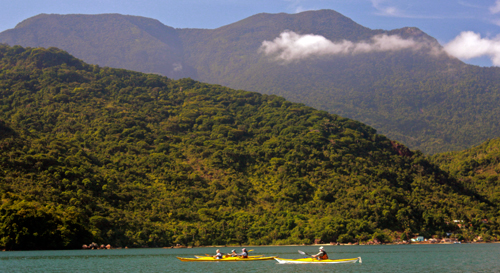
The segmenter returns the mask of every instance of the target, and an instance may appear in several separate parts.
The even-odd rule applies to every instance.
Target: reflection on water
[[[266,272],[330,272],[334,270],[338,272],[500,272],[500,244],[463,244],[459,245],[413,245],[367,246],[324,246],[331,258],[353,258],[362,256],[363,264],[305,264],[299,265],[279,264],[275,261],[221,262],[181,262],[175,257],[192,257],[196,255],[214,255],[216,248],[170,249],[132,249],[98,250],[44,251],[24,251],[0,252],[0,272],[7,272]],[[298,249],[313,254],[319,249],[315,246],[282,246],[278,247],[246,247],[253,250],[252,255],[263,254],[267,256],[277,256],[285,258],[301,258]],[[219,247],[223,253],[227,253],[234,249],[240,250],[242,248],[230,247]]]

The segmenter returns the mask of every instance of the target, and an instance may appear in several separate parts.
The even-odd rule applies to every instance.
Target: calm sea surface
[[[26,251],[0,252],[0,272],[7,272],[268,272],[399,272],[500,272],[500,244],[454,244],[450,245],[399,245],[377,246],[324,246],[331,258],[347,258],[362,257],[362,263],[351,264],[323,265],[318,264],[306,265],[278,264],[275,260],[248,262],[180,262],[176,257],[190,257],[194,255],[215,254],[215,248],[171,249],[132,249],[98,250],[46,251]],[[311,246],[291,246],[287,247],[248,247],[253,250],[251,254],[277,255],[284,258],[300,258],[299,249],[308,253],[315,253],[319,247]],[[221,247],[221,252],[230,252],[233,247]]]

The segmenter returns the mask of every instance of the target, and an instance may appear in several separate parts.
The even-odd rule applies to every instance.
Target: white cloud
[[[389,17],[408,18],[417,19],[434,19],[453,18],[457,17],[463,19],[464,15],[462,14],[451,17],[449,15],[445,16],[449,8],[442,8],[443,4],[441,4],[439,8],[430,9],[427,7],[434,5],[433,1],[431,0],[410,1],[410,0],[401,1],[391,0],[370,0],[372,6],[375,10],[375,15]],[[445,4],[443,5],[450,6]]]
[[[301,6],[299,6],[295,8],[295,13],[300,13],[304,11],[306,11],[306,9],[305,9]]]
[[[495,5],[490,7],[489,9],[491,13],[495,14],[500,12],[500,0],[496,0]]]
[[[489,21],[493,24],[498,25],[496,26],[500,26],[500,19],[497,19]]]
[[[410,39],[404,39],[396,35],[377,35],[367,42],[359,42],[355,43],[350,41],[344,40],[337,42],[333,42],[322,36],[313,34],[301,35],[291,31],[285,31],[272,41],[263,41],[259,51],[267,55],[274,55],[278,60],[290,61],[322,56],[333,55],[340,55],[355,54],[386,51],[395,51],[405,49],[418,49],[425,45]]]
[[[397,8],[394,6],[387,5],[385,0],[371,0],[372,4],[373,7],[383,15],[390,16],[402,16],[402,12]]]
[[[182,63],[173,63],[174,72],[175,71],[181,71],[183,68]]]
[[[300,0],[285,0],[286,2],[290,2],[289,9],[294,11],[292,12],[295,13],[299,13],[307,10],[309,9],[304,8],[301,4],[302,1]]]
[[[495,66],[500,66],[500,37],[498,36],[492,39],[481,38],[480,34],[475,33],[471,31],[463,32],[453,40],[444,46],[445,51],[449,54],[460,59],[466,59],[464,60],[485,56],[489,56]]]
[[[469,8],[480,9],[484,9],[484,6],[479,3],[476,2],[472,3],[468,2],[471,0],[462,0],[457,3],[461,6]]]

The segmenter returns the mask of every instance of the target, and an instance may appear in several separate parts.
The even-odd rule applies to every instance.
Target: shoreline
[[[115,247],[109,249],[134,249],[147,248],[178,249],[201,248],[236,248],[243,247],[241,248],[266,247],[293,247],[328,246],[332,247],[349,246],[379,246],[386,245],[390,246],[395,245],[455,245],[455,243],[440,243],[420,242],[404,243],[395,243],[373,244],[332,244],[310,244],[306,245],[302,244],[280,245],[222,245],[200,246],[175,246],[167,247]],[[459,244],[496,244],[500,243],[500,241],[496,241],[492,242],[464,242]],[[12,250],[0,249],[0,251],[4,252],[11,251],[45,251],[43,250]],[[108,250],[106,249],[70,249],[73,250]],[[62,250],[71,250],[69,249],[59,249]]]
[[[458,243],[448,243],[450,242],[442,243],[418,242],[412,242],[410,243],[391,243],[369,244],[311,244],[306,245],[302,244],[278,245],[222,245],[200,246],[189,246],[167,247],[161,247],[164,248],[171,248],[175,249],[182,248],[223,248],[242,247],[246,248],[257,247],[293,247],[326,246],[336,247],[339,246],[369,246],[392,245],[453,245]],[[495,244],[500,243],[500,241],[496,241],[492,242],[463,242],[457,244]]]

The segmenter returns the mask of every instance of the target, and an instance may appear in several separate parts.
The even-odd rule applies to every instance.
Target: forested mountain
[[[5,42],[12,45],[17,45],[48,48],[53,46],[64,49],[76,57],[83,59],[89,63],[118,68],[123,68],[150,73],[157,73],[177,78],[193,76],[187,65],[182,63],[183,51],[177,32],[174,28],[166,26],[156,20],[135,16],[125,16],[117,14],[93,15],[68,15],[42,14],[26,20],[18,24],[15,29],[2,32],[0,42]]]
[[[486,199],[497,206],[500,206],[500,138],[496,138],[485,142],[475,147],[459,152],[451,152],[440,154],[433,156],[432,161],[439,165],[445,171],[458,178],[459,182],[468,190],[476,192]]]
[[[494,233],[499,230],[498,208],[471,189],[466,188],[431,163],[421,154],[376,133],[374,129],[358,122],[289,101],[277,96],[234,90],[218,85],[209,85],[189,79],[173,80],[157,75],[89,65],[56,48],[47,49],[0,46],[0,249],[46,249],[77,248],[91,241],[119,246],[169,246],[174,244],[193,245],[310,243],[314,240],[346,242],[372,240],[390,241],[396,231],[405,238],[415,233],[427,236],[453,231],[463,237]],[[453,218],[471,222],[471,228],[465,232],[452,225]],[[486,224],[479,225],[484,218],[491,220]]]
[[[499,88],[500,70],[496,68],[484,68],[468,65],[445,54],[435,40],[416,28],[409,27],[390,31],[369,29],[334,11],[320,10],[291,14],[258,14],[235,23],[215,29],[174,29],[152,19],[114,14],[92,15],[39,15],[25,20],[12,29],[0,33],[0,42],[15,45],[38,47],[58,47],[89,63],[160,74],[176,79],[186,77],[239,89],[283,96],[289,100],[361,121],[375,128],[382,134],[426,153],[433,153],[464,149],[500,135],[499,114]],[[390,49],[379,45],[379,51],[324,55],[285,62],[262,50],[263,42],[284,42],[283,33],[302,35],[309,34],[319,35],[335,45],[374,45],[384,37],[404,48]]]

